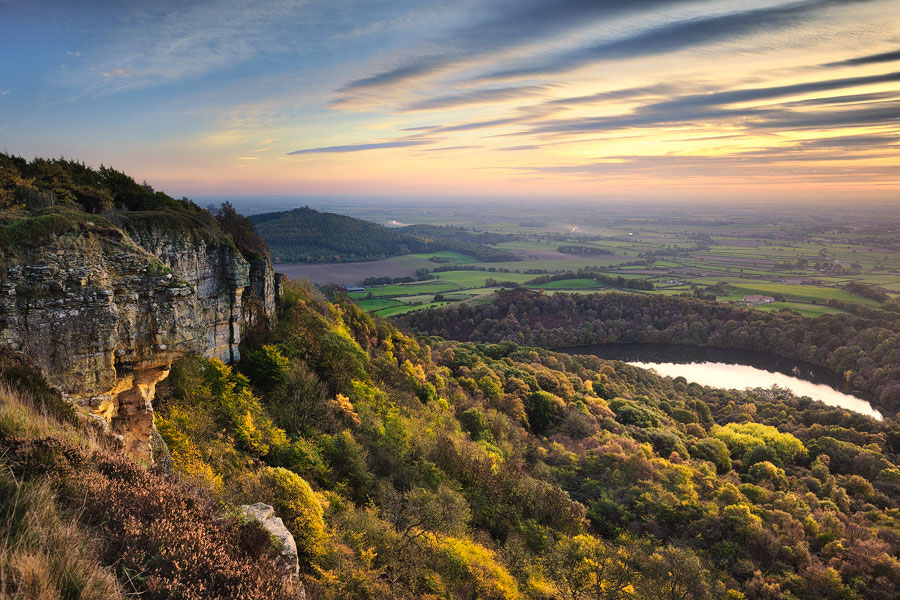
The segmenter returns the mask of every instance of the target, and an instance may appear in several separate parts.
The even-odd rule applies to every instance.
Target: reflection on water
[[[605,359],[621,360],[642,368],[652,369],[662,376],[683,377],[689,381],[713,387],[736,389],[777,386],[788,389],[797,396],[806,396],[832,406],[836,406],[881,420],[882,416],[868,401],[854,394],[863,395],[847,387],[842,380],[829,371],[807,364],[757,352],[734,349],[721,349],[670,344],[604,344],[565,349],[569,353],[592,354]]]

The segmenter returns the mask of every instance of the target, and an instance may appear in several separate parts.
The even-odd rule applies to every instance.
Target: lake
[[[881,420],[883,416],[867,401],[865,393],[852,389],[839,377],[826,369],[802,362],[748,350],[704,347],[673,344],[654,344],[626,343],[622,344],[602,344],[567,348],[562,351],[573,354],[590,354],[606,359],[623,361],[636,366],[653,370],[662,376],[681,377],[698,384],[727,389],[769,388],[773,385],[788,389],[797,396],[806,396],[832,406],[836,406]]]

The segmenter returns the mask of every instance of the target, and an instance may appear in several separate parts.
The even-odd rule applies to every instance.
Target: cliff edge
[[[27,355],[53,384],[108,431],[121,439],[128,454],[152,463],[151,439],[154,434],[152,402],[156,384],[167,376],[171,364],[186,353],[200,353],[229,363],[238,359],[241,337],[254,328],[267,327],[274,314],[280,286],[268,258],[241,252],[208,212],[198,209],[124,212],[110,219],[68,208],[56,206],[29,212],[9,213],[0,232],[0,343]]]

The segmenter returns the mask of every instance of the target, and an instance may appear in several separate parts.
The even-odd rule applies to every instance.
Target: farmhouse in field
[[[745,295],[742,301],[747,304],[754,305],[769,303],[774,302],[775,298],[770,296],[754,295]]]
[[[348,286],[345,288],[346,292],[351,293],[365,292],[365,288],[364,287],[354,286]]]

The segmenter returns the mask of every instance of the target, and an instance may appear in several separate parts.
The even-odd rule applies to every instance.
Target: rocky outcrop
[[[299,563],[297,547],[294,538],[283,522],[281,518],[276,516],[273,506],[262,503],[256,503],[252,505],[242,505],[241,510],[248,516],[257,520],[262,526],[277,542],[280,551],[280,565],[284,576],[293,582],[299,584]]]
[[[88,223],[77,231],[17,254],[5,253],[0,274],[0,343],[26,354],[43,372],[47,379],[121,440],[131,455],[152,462],[153,398],[156,384],[165,378],[173,361],[188,353],[200,353],[229,362],[239,359],[238,343],[249,328],[266,326],[274,314],[279,285],[270,264],[264,259],[249,261],[221,234],[165,221],[159,224],[150,216],[128,234],[107,224]]]

